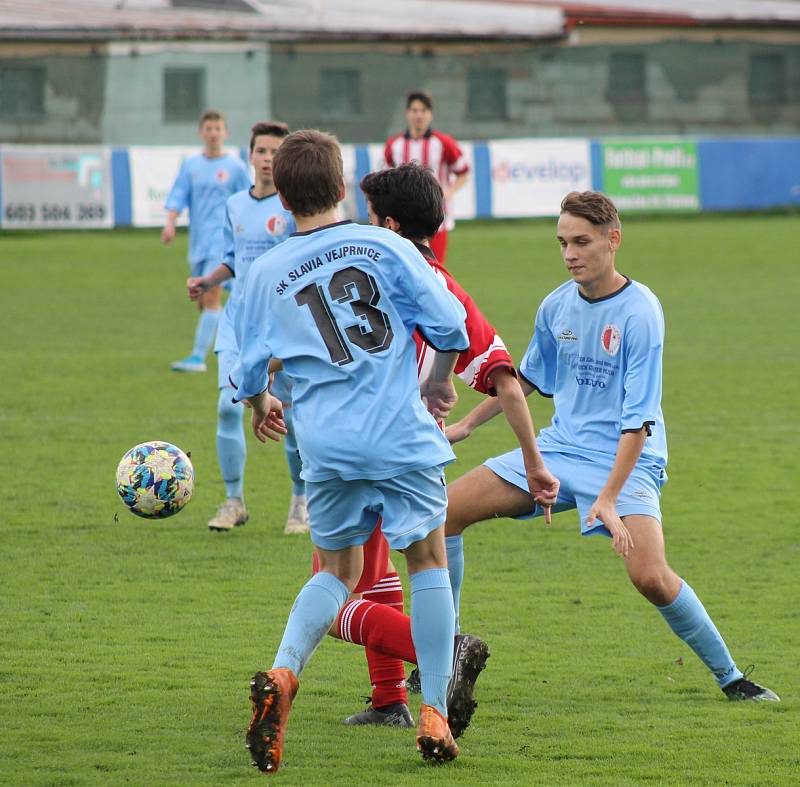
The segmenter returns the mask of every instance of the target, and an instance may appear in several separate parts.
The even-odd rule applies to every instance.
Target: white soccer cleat
[[[249,520],[249,515],[242,500],[238,498],[228,498],[219,508],[216,515],[208,523],[209,530],[220,531],[229,531],[240,525],[244,525]]]
[[[299,496],[293,495],[289,509],[286,524],[284,530],[284,534],[296,534],[309,532],[309,523],[306,499],[304,495]]]

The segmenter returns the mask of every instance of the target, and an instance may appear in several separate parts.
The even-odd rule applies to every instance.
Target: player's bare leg
[[[529,513],[533,510],[535,504],[532,496],[498,476],[488,468],[481,465],[448,485],[448,506],[445,527],[445,536],[458,536],[468,527],[477,522],[500,517],[511,517]]]
[[[633,540],[633,548],[625,559],[627,571],[632,583],[642,595],[655,605],[675,634],[688,645],[711,671],[723,692],[732,700],[779,701],[778,696],[771,690],[747,679],[748,671],[742,673],[736,666],[722,637],[692,588],[671,569],[666,560],[663,533],[660,523],[652,517],[640,515],[622,517]]]

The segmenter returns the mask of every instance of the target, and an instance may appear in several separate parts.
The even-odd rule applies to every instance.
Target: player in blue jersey
[[[524,392],[536,391],[554,399],[555,410],[551,425],[539,432],[538,443],[545,462],[562,483],[553,510],[578,509],[582,535],[610,534],[615,552],[624,558],[629,578],[638,591],[657,608],[672,630],[696,652],[729,699],[779,701],[774,692],[749,680],[735,665],[726,645],[694,591],[667,563],[661,524],[660,489],[666,481],[667,445],[661,406],[664,317],[656,296],[646,287],[616,270],[616,255],[621,242],[621,227],[615,206],[605,195],[595,192],[571,192],[562,202],[557,234],[564,262],[572,279],[546,297],[537,313],[533,337],[519,369]],[[451,577],[456,609],[463,576],[463,530],[473,523],[496,516],[530,517],[542,513],[529,494],[519,450],[490,459],[449,486],[449,507],[446,527]],[[489,399],[448,429],[448,437],[456,443],[499,410],[495,402]]]
[[[204,145],[202,153],[185,159],[166,201],[167,221],[161,236],[165,244],[171,243],[175,236],[178,216],[185,208],[189,209],[189,250],[188,257],[192,276],[199,277],[211,272],[224,256],[223,231],[226,199],[237,192],[249,188],[250,179],[246,166],[238,157],[226,154],[223,147],[227,134],[225,119],[220,112],[209,110],[200,118],[199,133]],[[200,312],[192,352],[187,358],[171,363],[171,370],[182,372],[206,372],[205,357],[213,341],[220,313],[221,289],[216,287],[204,293],[198,301]]]
[[[278,771],[286,726],[301,670],[324,637],[362,574],[362,548],[383,516],[383,533],[393,548],[404,550],[410,576],[412,632],[420,669],[423,699],[416,744],[425,759],[451,760],[459,753],[446,721],[446,694],[451,668],[454,616],[446,563],[443,528],[447,503],[442,467],[455,457],[435,418],[447,414],[456,398],[451,376],[457,353],[468,346],[463,306],[444,288],[411,242],[386,229],[338,220],[338,204],[344,197],[342,158],[335,138],[313,130],[291,133],[275,156],[274,177],[282,202],[294,214],[299,231],[255,262],[245,288],[240,359],[232,375],[239,399],[247,399],[253,408],[253,429],[259,439],[280,438],[282,404],[267,391],[270,359],[280,359],[293,382],[292,407],[306,485],[312,539],[317,549],[321,570],[306,583],[294,603],[271,670],[257,673],[251,683],[252,716],[246,739],[254,762],[265,773]],[[414,329],[421,330],[431,345],[440,349],[427,382],[418,386]]]
[[[249,517],[244,504],[243,479],[246,456],[245,436],[242,423],[243,405],[233,403],[229,377],[238,353],[235,318],[248,271],[253,261],[269,249],[287,238],[296,229],[292,214],[282,207],[275,188],[272,173],[273,158],[282,141],[289,133],[286,124],[278,122],[259,122],[252,127],[250,142],[250,161],[255,173],[255,185],[228,198],[224,225],[225,251],[222,263],[207,276],[190,278],[187,283],[190,299],[196,300],[233,277],[233,286],[220,318],[215,346],[218,363],[219,397],[218,401],[217,450],[220,467],[226,490],[226,499],[208,525],[213,531],[228,531],[246,522]],[[308,532],[304,482],[300,476],[301,465],[291,423],[291,408],[286,408],[285,419],[288,431],[284,443],[292,484],[292,497],[284,533]],[[285,374],[276,372],[271,392],[285,403],[291,400],[290,384]]]

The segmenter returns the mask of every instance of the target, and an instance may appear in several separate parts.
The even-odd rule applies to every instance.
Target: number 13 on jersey
[[[368,353],[377,353],[389,348],[394,336],[388,314],[377,308],[381,297],[375,277],[355,267],[347,267],[335,273],[328,282],[327,289],[331,300],[341,304],[348,304],[357,320],[355,324],[344,326],[344,332],[333,315],[322,285],[315,283],[309,284],[294,296],[299,307],[307,306],[330,355],[331,362],[341,366],[351,363],[354,359],[350,344],[360,348]]]

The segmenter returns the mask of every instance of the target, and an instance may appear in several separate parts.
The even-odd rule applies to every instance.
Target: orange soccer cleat
[[[286,668],[277,668],[266,672],[257,672],[250,683],[253,712],[246,736],[246,746],[250,751],[253,764],[265,773],[276,773],[280,766],[285,733],[293,701],[299,686],[299,681],[292,671]]]
[[[454,760],[459,753],[459,749],[452,735],[446,719],[432,706],[421,704],[419,714],[419,721],[416,740],[417,748],[421,753],[424,760],[432,760],[439,763]]]

